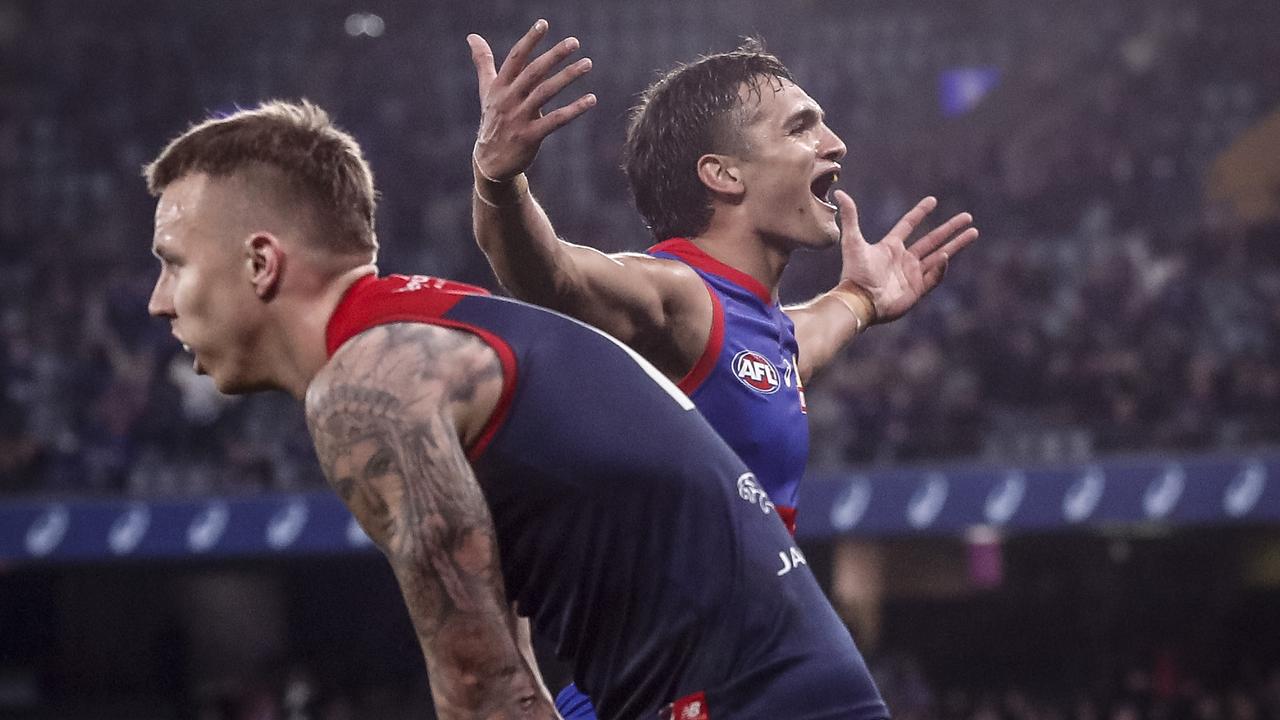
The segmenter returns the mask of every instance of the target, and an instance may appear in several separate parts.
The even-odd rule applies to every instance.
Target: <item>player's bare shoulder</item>
[[[468,332],[419,323],[396,323],[371,328],[345,343],[314,378],[306,394],[306,417],[319,446],[321,436],[316,433],[347,415],[376,411],[397,414],[402,421],[432,417],[451,419],[463,444],[477,436],[496,406],[503,388],[503,369],[498,355],[482,340]]]
[[[634,252],[620,252],[608,256],[616,262],[623,265],[636,274],[643,277],[647,284],[659,291],[665,305],[677,307],[694,303],[705,294],[704,283],[695,271],[686,264],[678,261]]]
[[[688,372],[703,353],[712,329],[714,309],[706,284],[693,268],[679,261],[642,254],[627,253],[614,255],[656,291],[658,307],[655,317],[660,320],[645,333],[637,333],[630,338],[630,345],[657,366],[671,379],[678,380]]]

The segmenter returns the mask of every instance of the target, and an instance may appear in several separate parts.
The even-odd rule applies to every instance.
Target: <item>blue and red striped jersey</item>
[[[718,433],[756,475],[778,508],[791,533],[795,531],[795,508],[799,484],[805,470],[809,446],[809,432],[803,388],[797,368],[799,350],[792,322],[766,287],[752,277],[713,258],[687,239],[673,238],[648,249],[652,256],[680,261],[690,266],[705,281],[713,302],[713,328],[701,360],[679,384]]]

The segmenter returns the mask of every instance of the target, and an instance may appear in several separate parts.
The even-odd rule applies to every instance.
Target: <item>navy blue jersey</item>
[[[754,278],[711,257],[687,239],[677,238],[653,246],[648,252],[655,257],[675,260],[690,266],[705,281],[713,302],[713,324],[706,349],[696,366],[679,385],[693,399],[701,413],[758,478],[779,509],[790,530],[794,533],[795,505],[808,454],[809,436],[804,394],[797,366],[799,351],[792,322],[766,288]]]
[[[763,488],[682,394],[650,365],[608,335],[561,315],[430,277],[362,278],[346,295],[328,325],[329,351],[370,326],[396,322],[419,322],[462,329],[480,336],[502,359],[506,381],[497,411],[468,453],[493,515],[507,595],[573,667],[576,682],[594,699],[601,718],[655,718],[674,701],[682,714],[716,720],[878,718],[888,716],[859,652],[819,588]]]

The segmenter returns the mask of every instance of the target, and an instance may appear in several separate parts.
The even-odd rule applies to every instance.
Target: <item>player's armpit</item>
[[[706,284],[692,269],[680,262],[634,253],[605,254],[593,249],[564,243],[574,256],[573,269],[561,310],[610,334],[633,348],[674,381],[681,379],[701,357],[711,332],[713,308]]]
[[[458,424],[471,425],[471,414],[486,415],[502,386],[500,360],[482,342],[465,333],[422,325],[390,325],[368,330],[339,349],[307,391],[307,419],[323,471],[364,529],[385,554],[398,580],[425,657],[439,717],[555,718],[519,648],[500,570],[497,539],[487,504],[464,453]]]
[[[561,240],[537,201],[521,178],[518,198],[498,207],[477,195],[473,203],[473,232],[500,283],[518,299],[562,312],[599,328],[636,349],[671,378],[679,380],[700,357],[711,328],[712,309],[704,284],[696,273],[681,263],[632,253],[607,254],[593,248]]]

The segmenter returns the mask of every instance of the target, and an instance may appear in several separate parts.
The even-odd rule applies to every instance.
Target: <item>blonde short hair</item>
[[[334,125],[326,111],[306,100],[296,103],[276,100],[223,117],[213,117],[196,124],[171,141],[143,171],[150,193],[158,197],[168,185],[194,172],[219,177],[273,170],[273,189],[285,193],[284,197],[307,204],[314,212],[319,225],[326,230],[316,238],[329,250],[344,254],[375,252],[377,245],[373,222],[377,199],[371,171],[355,138]]]

